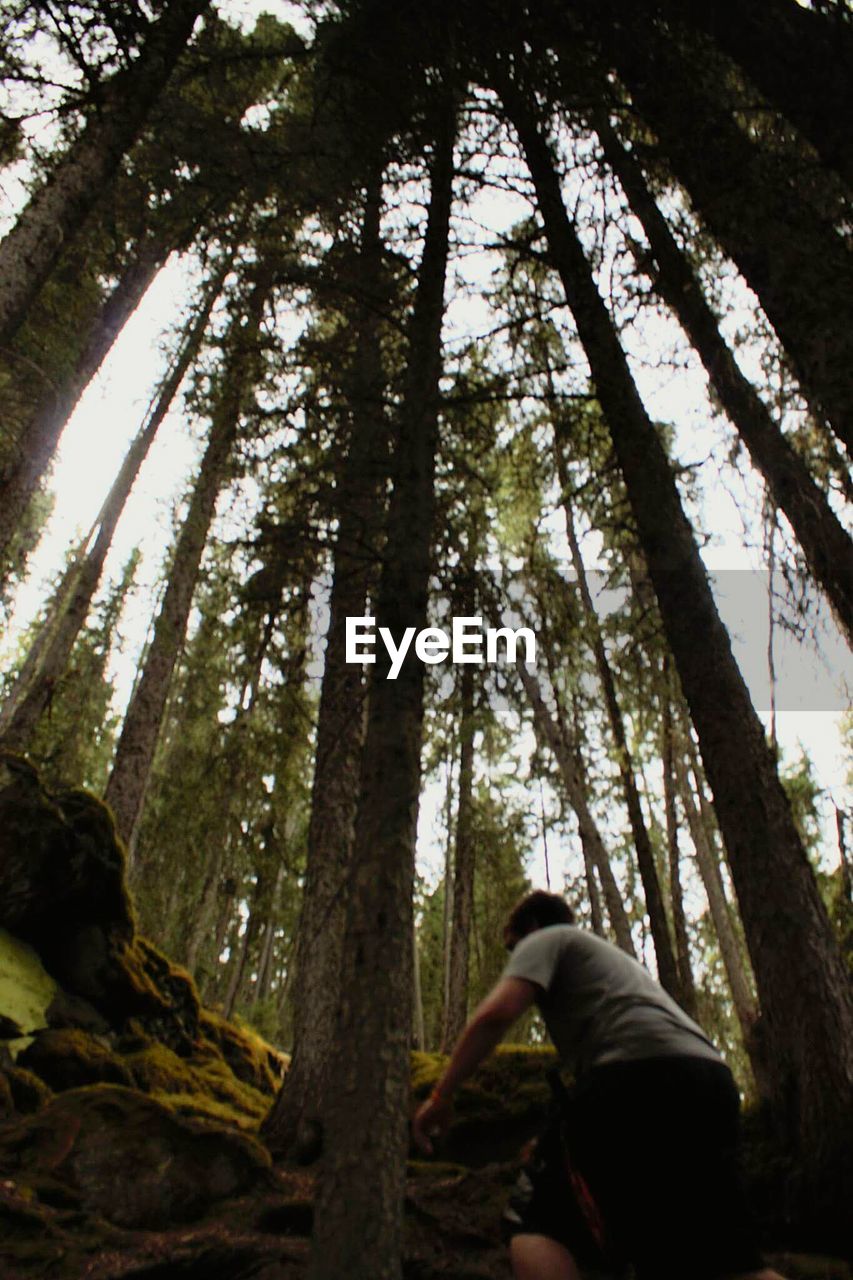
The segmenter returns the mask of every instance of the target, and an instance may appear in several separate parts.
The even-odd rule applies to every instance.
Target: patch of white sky
[[[79,404],[64,433],[51,478],[56,506],[18,598],[6,645],[14,645],[42,607],[69,547],[91,526],[160,378],[200,275],[192,256],[171,259],[159,274]],[[632,370],[651,416],[673,425],[677,456],[693,466],[697,497],[691,507],[707,534],[702,553],[709,570],[728,572],[718,595],[740,658],[766,648],[754,635],[754,606],[744,636],[736,615],[726,614],[726,591],[740,596],[739,607],[753,606],[763,562],[755,515],[760,509],[760,488],[748,467],[738,471],[726,465],[725,433],[711,411],[704,373],[683,342],[677,325],[652,305],[640,305],[624,332]],[[194,423],[178,400],[162,426],[124,512],[106,568],[112,580],[135,547],[142,551],[142,564],[121,627],[125,642],[111,664],[117,711],[126,703],[157,595],[158,585],[181,503],[199,460],[203,425]],[[497,149],[486,162],[469,134],[467,172],[485,180],[454,218],[455,245],[444,339],[450,356],[475,335],[490,333],[502,319],[488,297],[502,259],[495,247],[519,220],[530,216],[529,186],[508,135],[496,136]],[[853,684],[848,652],[827,627],[832,678],[814,693],[802,672],[820,667],[810,650],[790,644],[777,659],[783,681],[788,667],[798,673],[799,703],[777,713],[777,736],[790,759],[801,742],[812,758],[821,788],[826,860],[832,865],[831,804],[850,805],[843,789],[848,768],[839,734],[845,656],[847,685]],[[567,170],[566,192],[571,206],[580,199],[599,201],[602,218],[584,236],[606,244],[608,268],[599,282],[619,293],[619,232],[615,225],[616,194],[593,193],[584,153],[581,164]],[[431,886],[441,875],[446,834],[443,828],[444,778],[427,779],[419,820],[419,868]],[[306,37],[312,28],[301,6],[274,0],[229,0],[216,6],[222,15],[249,28],[263,11],[292,24]],[[411,244],[424,217],[422,184],[414,181],[396,199],[383,224],[398,245]],[[577,873],[581,852],[570,821],[549,832],[550,881],[555,888]],[[748,323],[755,304],[742,282],[733,276],[726,281],[729,336]],[[543,801],[538,788],[525,798],[531,814],[532,851],[529,872],[534,883],[546,883],[545,848],[542,836],[533,833]],[[259,499],[255,481],[244,481],[240,501],[224,497],[218,534],[243,517],[233,514]],[[520,735],[514,769],[523,789],[532,743],[530,732]],[[24,173],[2,176],[14,211],[26,201]],[[565,553],[562,519],[556,509],[546,521],[557,553]],[[583,544],[591,569],[598,563],[600,540],[588,533]],[[291,344],[300,326],[292,318],[281,326],[284,346]],[[737,352],[755,376],[755,352],[747,346]],[[488,105],[488,94],[478,94],[473,113],[481,118]],[[551,816],[560,810],[557,797],[549,792],[546,806]],[[644,241],[638,224],[630,222],[631,237]]]

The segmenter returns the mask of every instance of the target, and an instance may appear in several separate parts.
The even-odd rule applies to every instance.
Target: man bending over
[[[708,1038],[640,964],[594,934],[574,926],[572,911],[561,897],[538,890],[522,900],[511,914],[503,934],[511,957],[497,985],[472,1016],[455,1047],[443,1077],[414,1118],[414,1138],[426,1152],[450,1122],[452,1095],[533,1003],[537,1004],[563,1065],[575,1078],[558,1130],[542,1139],[509,1213],[510,1254],[516,1280],[579,1280],[581,1267],[620,1273],[630,1262],[638,1280],[783,1280],[762,1264],[736,1172],[740,1098],[730,1072]]]

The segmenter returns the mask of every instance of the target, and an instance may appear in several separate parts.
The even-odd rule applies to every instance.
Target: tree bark
[[[104,565],[116,528],[140,469],[186,373],[199,351],[211,311],[223,283],[224,273],[220,272],[211,286],[178,351],[140,430],[132,443],[96,521],[97,532],[90,548],[78,562],[74,573],[69,579],[57,618],[52,620],[46,645],[41,648],[37,668],[30,673],[26,682],[14,687],[9,694],[10,714],[0,717],[0,741],[11,750],[24,750],[36,728],[53,689],[64,673],[77,636],[84,624],[100,581]]]
[[[186,517],[178,539],[167,586],[144,668],[126,713],[105,798],[114,812],[118,834],[127,846],[132,865],[135,836],[174,668],[184,636],[203,551],[247,397],[251,394],[258,365],[258,332],[271,286],[268,272],[263,268],[246,306],[245,326],[232,325],[230,349],[223,374],[220,401],[213,415],[208,442]]]
[[[826,417],[849,451],[853,452],[853,422],[849,394],[849,370],[853,363],[853,327],[848,323],[853,286],[851,256],[836,229],[822,218],[781,171],[779,157],[750,139],[697,73],[696,59],[688,58],[671,37],[647,20],[638,27],[630,12],[620,8],[623,20],[606,24],[606,45],[639,113],[658,136],[675,174],[687,190],[698,212],[756,293],[790,359],[801,388],[813,407]],[[584,6],[596,25],[605,19],[604,8]]]
[[[584,853],[592,860],[601,878],[603,894],[610,923],[618,945],[628,954],[636,958],[629,922],[601,835],[588,803],[585,783],[573,752],[545,704],[538,679],[519,661],[518,668],[520,678],[534,713],[534,723],[537,735],[551,750],[557,762],[569,802],[575,812]]]
[[[604,112],[592,114],[606,161],[618,179],[644,229],[656,262],[655,287],[677,316],[689,340],[700,357],[723,408],[746,445],[753,463],[767,482],[775,504],[786,516],[802,549],[812,575],[825,592],[852,646],[853,642],[853,544],[803,460],[788,443],[760,396],[741,370],[719,331],[717,320],[690,265],[678,247],[646,183],[641,168],[633,154],[625,149]]]
[[[676,745],[673,751],[673,764],[676,783],[685,813],[708,903],[735,1009],[746,1049],[751,1060],[756,1081],[761,1078],[751,1050],[753,1031],[758,1015],[758,1009],[744,965],[740,947],[733,925],[719,864],[719,853],[714,847],[697,806],[693,790],[690,784],[680,746]]]
[[[665,990],[678,1002],[688,1008],[690,994],[678,969],[652,846],[644,818],[623,720],[612,672],[598,622],[575,529],[570,499],[570,485],[559,427],[555,421],[555,453],[572,564],[577,576],[577,584],[587,622],[588,632],[615,746],[620,778],[627,808],[649,919],[660,981]]]
[[[474,668],[469,664],[462,667],[460,682],[460,757],[458,799],[454,854],[453,907],[451,922],[448,984],[442,1035],[441,1052],[450,1053],[467,1020],[468,1004],[470,932],[473,906],[475,863],[475,847],[473,835],[475,702]]]
[[[696,1012],[696,994],[691,962],[680,872],[680,855],[673,754],[672,710],[669,692],[669,663],[665,657],[663,665],[661,735],[661,748],[667,845],[670,874],[670,891],[679,980],[685,1010],[693,1017]]]
[[[499,85],[526,153],[551,251],[591,367],[593,380],[609,427],[670,644],[696,729],[726,844],[760,996],[774,1078],[777,1115],[802,1153],[803,1164],[817,1183],[828,1134],[837,1158],[848,1140],[853,1112],[853,997],[831,927],[771,755],[715,604],[690,525],[684,513],[668,458],[634,384],[618,337],[566,212],[551,153],[523,96],[506,83]]]
[[[158,241],[150,239],[124,273],[92,322],[91,329],[81,345],[80,354],[66,383],[59,386],[51,385],[34,408],[15,444],[13,453],[0,473],[0,564],[7,560],[13,538],[42,477],[52,461],[63,430],[88,384],[103,362],[121,330],[136,308],[168,255],[168,248]]]
[[[368,1275],[377,1280],[400,1280],[408,1105],[412,982],[411,971],[412,901],[423,709],[423,665],[411,651],[396,681],[388,680],[388,660],[383,648],[372,669],[366,737],[350,879],[349,907],[343,956],[343,987],[323,1113],[328,1140],[315,1211],[314,1245],[309,1280],[340,1280],[341,1276]],[[376,610],[377,625],[387,626],[398,643],[406,627],[424,628],[431,566],[442,320],[452,194],[455,117],[448,95],[438,127],[431,169],[431,196],[409,339],[409,353],[385,549]]]
[[[67,249],[113,181],[124,154],[130,149],[191,37],[196,20],[209,5],[209,0],[172,0],[151,28],[144,46],[131,67],[115,76],[105,87],[104,100],[42,186],[37,190],[15,225],[0,245],[0,348],[7,346],[23,323],[32,302],[47,279],[62,250]]]
[[[292,1059],[279,1095],[262,1129],[273,1151],[308,1159],[321,1142],[322,1123],[320,1110],[337,1018],[346,914],[347,878],[352,849],[365,727],[365,683],[362,668],[345,662],[345,629],[347,616],[362,616],[376,575],[384,507],[382,492],[388,468],[388,429],[383,409],[384,378],[377,321],[381,311],[376,291],[380,265],[381,173],[371,181],[364,212],[361,243],[361,293],[364,300],[356,315],[358,329],[353,392],[354,409],[348,448],[342,463],[337,495],[338,522],[323,676],[320,698],[305,881],[299,924],[293,988],[294,1044]]]

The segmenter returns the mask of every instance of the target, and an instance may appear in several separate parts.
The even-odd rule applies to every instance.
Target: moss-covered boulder
[[[267,1184],[271,1160],[260,1143],[232,1129],[178,1116],[155,1100],[129,1088],[99,1084],[57,1095],[42,1111],[0,1131],[0,1163],[5,1177],[49,1203],[59,1187],[80,1209],[123,1227],[161,1227],[194,1220],[210,1210],[213,1203]]]
[[[131,1071],[104,1039],[77,1028],[44,1030],[36,1035],[29,1046],[19,1057],[19,1064],[34,1074],[53,1090],[58,1092],[94,1083],[112,1083],[131,1087],[134,1083]]]
[[[51,795],[43,787],[37,772],[27,761],[5,752],[0,755],[0,924],[35,947],[50,969],[49,957],[63,952],[66,938],[95,927],[129,939],[133,933],[133,918],[124,880],[124,860],[109,810],[85,791],[70,790]]]
[[[0,1016],[3,1020],[0,1038],[12,1059],[29,1044],[32,1033],[48,1025],[49,1010],[57,991],[57,984],[45,970],[37,953],[28,945],[0,927]]]
[[[558,1066],[556,1055],[551,1047],[531,1048],[506,1044],[499,1046],[492,1056],[456,1094],[452,1124],[433,1157],[441,1162],[472,1167],[513,1159],[523,1144],[533,1136],[544,1123],[552,1097],[547,1074]],[[448,1060],[441,1054],[413,1053],[412,1058],[412,1099],[414,1107],[425,1099],[440,1077]]]

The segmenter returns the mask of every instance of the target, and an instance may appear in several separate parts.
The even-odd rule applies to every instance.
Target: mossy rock
[[[47,1026],[48,1010],[55,996],[57,985],[44,968],[39,957],[31,947],[0,927],[0,1013],[24,1034],[11,1039],[4,1036],[8,1050],[13,1058],[30,1043],[30,1033]]]
[[[521,1147],[544,1123],[552,1097],[546,1074],[558,1065],[556,1054],[550,1047],[534,1048],[502,1044],[455,1095],[452,1125],[436,1151],[436,1160],[473,1167],[514,1158]],[[439,1054],[413,1053],[412,1058],[412,1089],[413,1107],[424,1100],[443,1073],[448,1058]]]
[[[120,1056],[101,1039],[80,1029],[49,1029],[36,1035],[32,1043],[20,1056],[20,1064],[35,1074],[53,1090],[59,1092],[91,1084],[104,1083],[120,1084],[130,1087],[134,1084],[132,1074]]]
[[[35,947],[51,972],[50,954],[62,954],[66,940],[83,929],[100,926],[130,939],[135,928],[124,876],[124,852],[118,841],[110,812],[98,799],[81,789],[48,794],[35,769],[23,758],[4,752],[0,756],[0,924]]]
[[[129,1228],[158,1228],[199,1219],[219,1201],[269,1184],[270,1159],[264,1148],[250,1137],[211,1123],[178,1116],[155,1100],[130,1089],[112,1085],[96,1085],[60,1094],[38,1113],[0,1131],[0,1164],[18,1185],[42,1195],[60,1184],[84,1211],[117,1226]]]
[[[13,1111],[19,1115],[33,1114],[43,1108],[53,1098],[53,1092],[45,1082],[35,1073],[17,1065],[6,1070],[3,1075],[10,1099]]]
[[[128,1055],[124,1060],[137,1088],[149,1093],[164,1105],[180,1114],[201,1116],[249,1130],[255,1130],[269,1108],[269,1098],[236,1077],[226,1062],[215,1051],[197,1053],[192,1059],[184,1059],[162,1044],[152,1043]]]
[[[251,1028],[241,1021],[229,1021],[213,1010],[203,1009],[201,1017],[201,1031],[216,1047],[239,1080],[243,1081],[262,1093],[273,1096],[277,1093],[287,1062],[286,1057],[275,1050]]]

